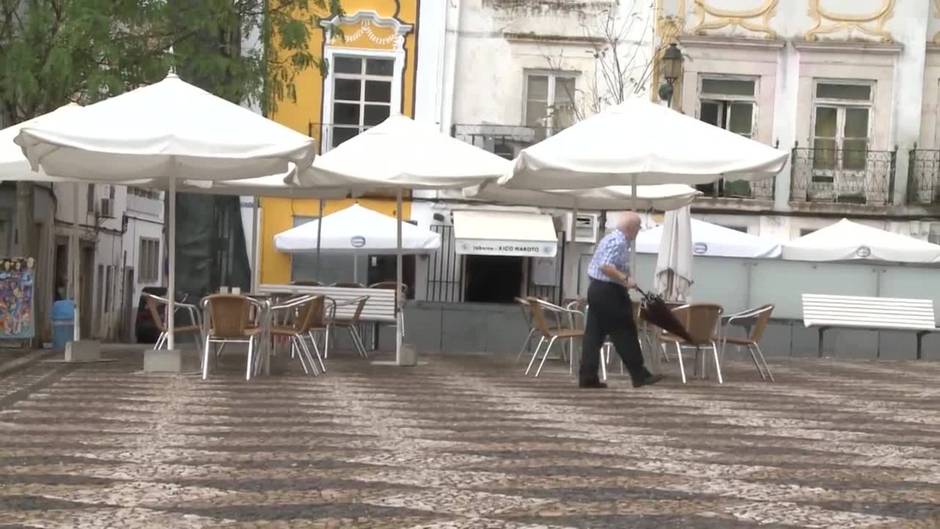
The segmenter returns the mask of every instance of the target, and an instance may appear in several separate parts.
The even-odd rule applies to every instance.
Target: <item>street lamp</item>
[[[669,47],[664,51],[661,61],[661,69],[663,77],[665,81],[659,88],[659,98],[667,101],[667,105],[671,107],[671,101],[674,91],[674,85],[676,81],[681,75],[682,71],[683,55],[676,43],[671,43]]]

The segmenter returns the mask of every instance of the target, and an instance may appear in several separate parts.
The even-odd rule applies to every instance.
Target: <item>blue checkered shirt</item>
[[[591,279],[608,282],[618,282],[614,279],[609,277],[602,269],[602,265],[610,265],[629,276],[629,257],[631,249],[631,242],[621,230],[614,230],[603,238],[598,244],[588,269],[588,275]]]

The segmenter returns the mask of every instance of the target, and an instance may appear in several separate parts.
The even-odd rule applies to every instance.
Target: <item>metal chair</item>
[[[147,308],[150,313],[155,325],[160,333],[154,345],[156,351],[168,345],[168,331],[165,318],[169,304],[169,299],[146,293],[142,293]],[[195,305],[181,302],[175,302],[175,313],[184,312],[189,316],[191,324],[182,326],[174,325],[174,335],[189,333],[195,338],[197,351],[202,345],[202,324],[198,309]]]
[[[278,337],[288,338],[290,344],[292,358],[296,356],[299,360],[303,369],[306,374],[318,375],[321,370],[325,373],[326,368],[314,335],[314,331],[325,330],[325,309],[328,301],[325,296],[304,296],[270,308],[274,321],[277,314],[286,312],[289,318],[286,323],[272,323],[271,330],[272,339]],[[319,369],[314,359],[314,354],[319,364]],[[306,344],[310,340],[310,347]]]
[[[739,348],[746,347],[762,380],[774,382],[773,376],[759,345],[759,343],[768,324],[775,306],[771,304],[721,317],[722,331],[718,339],[721,344],[721,357],[723,358],[726,345],[731,343]],[[734,337],[728,336],[728,329],[731,325],[749,328],[748,334],[744,337]]]
[[[359,329],[361,315],[369,296],[362,296],[342,303],[336,302],[333,303],[333,309],[331,314],[327,321],[326,339],[328,344],[332,329],[343,328],[347,329],[357,351],[364,358],[368,358],[368,354],[365,348]],[[336,318],[336,311],[337,307],[355,305],[352,315],[347,318]]]
[[[668,342],[675,345],[683,384],[687,382],[682,354],[682,347],[695,348],[695,371],[698,372],[698,356],[703,347],[712,347],[716,371],[719,383],[723,383],[718,352],[717,341],[715,335],[723,309],[720,305],[710,304],[688,304],[673,309],[673,312],[686,329],[693,340],[689,341],[665,332],[661,333],[659,338],[664,348]],[[702,374],[704,377],[705,367],[705,355],[702,355]]]
[[[524,374],[528,375],[543,345],[546,345],[540,363],[534,376],[538,377],[553,345],[560,339],[569,340],[573,351],[574,339],[583,337],[584,333],[582,329],[563,328],[562,320],[572,316],[571,311],[559,306],[534,297],[529,297],[525,299],[529,303],[533,325],[541,337]],[[549,325],[546,313],[551,313],[556,321],[555,328]],[[573,355],[569,355],[569,371],[573,370]]]
[[[260,367],[260,363],[254,354],[256,342],[263,331],[263,319],[267,313],[266,304],[245,296],[228,294],[214,294],[203,299],[202,304],[206,315],[204,319],[206,328],[202,370],[203,379],[207,379],[211,345],[220,343],[222,348],[226,343],[248,343],[246,367],[246,380],[250,380],[253,372],[257,372]],[[254,322],[250,317],[253,308],[256,316]]]

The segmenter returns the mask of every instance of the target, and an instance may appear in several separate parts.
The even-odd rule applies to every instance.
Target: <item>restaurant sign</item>
[[[528,257],[555,257],[557,250],[557,241],[520,241],[498,240],[466,239],[458,239],[456,246],[456,253],[464,255],[482,255]]]

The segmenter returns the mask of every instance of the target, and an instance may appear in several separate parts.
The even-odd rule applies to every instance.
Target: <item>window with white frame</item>
[[[575,105],[576,85],[577,74],[572,72],[526,72],[526,99],[524,120],[527,127],[558,131],[573,125],[576,119]]]
[[[704,77],[700,79],[699,96],[699,118],[703,121],[749,138],[754,136],[757,113],[757,83],[755,78],[731,77]]]
[[[752,138],[756,130],[757,112],[757,78],[737,76],[702,76],[699,83],[699,119],[748,138]],[[745,181],[723,181],[717,184],[717,190],[721,196],[738,197],[752,197],[751,185]],[[706,194],[713,194],[716,190],[715,184],[696,186]]]
[[[146,238],[140,238],[139,242],[138,265],[138,283],[153,283],[159,281],[160,239]]]
[[[370,127],[380,123],[390,116],[392,104],[392,87],[395,62],[393,58],[379,58],[345,55],[335,55],[333,59],[332,115],[333,125],[330,146],[335,147]]]
[[[834,81],[816,81],[814,97],[813,130],[813,182],[833,182],[838,172],[860,172],[865,170],[870,140],[870,120],[873,98],[873,82]]]

